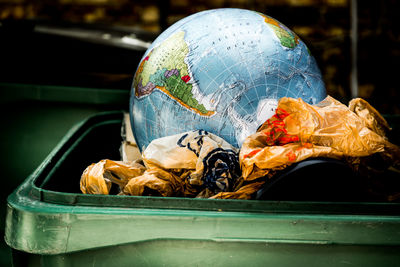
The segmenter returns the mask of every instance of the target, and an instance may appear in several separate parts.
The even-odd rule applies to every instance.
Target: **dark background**
[[[361,1],[341,0],[190,0],[159,1],[151,0],[132,1],[119,0],[0,0],[0,146],[1,193],[0,234],[4,235],[4,218],[6,210],[6,197],[36,168],[70,128],[78,122],[98,112],[116,109],[128,109],[129,93],[133,75],[145,48],[125,45],[118,41],[125,36],[131,36],[148,43],[155,39],[162,31],[180,19],[200,11],[215,8],[231,7],[255,10],[273,17],[292,29],[306,43],[318,62],[329,94],[346,104],[355,95],[351,93],[351,81],[355,79],[358,90],[357,96],[364,98],[383,114],[400,114],[398,73],[400,65],[400,30],[397,23],[400,12],[400,0],[365,0]],[[11,257],[7,244],[0,243],[0,266],[9,266]],[[99,101],[94,95],[115,94],[123,97],[115,101]],[[356,67],[358,75],[352,77],[352,67]],[[356,50],[352,50],[353,41],[357,41]],[[357,32],[352,32],[352,26],[357,25]],[[356,64],[351,60],[356,55]]]
[[[196,0],[156,1],[152,0],[140,1],[116,0],[0,0],[0,20],[3,26],[19,22],[12,38],[19,38],[20,42],[13,54],[2,52],[2,65],[0,80],[5,81],[81,85],[91,87],[122,88],[129,91],[132,76],[137,66],[136,62],[123,50],[92,53],[83,57],[78,57],[77,53],[65,54],[71,46],[67,43],[52,43],[53,48],[46,48],[47,54],[43,54],[36,58],[30,58],[27,54],[32,52],[28,48],[34,25],[68,26],[97,28],[139,32],[149,33],[145,39],[150,40],[176,21],[191,14],[207,9],[227,7],[243,8],[259,11],[275,18],[293,30],[305,41],[316,58],[323,75],[329,94],[345,102],[352,98],[350,80],[352,61],[351,40],[352,0]],[[399,95],[397,77],[400,61],[400,30],[397,25],[400,3],[395,0],[357,0],[356,18],[357,32],[357,42],[358,96],[365,98],[383,114],[400,114]],[[40,78],[23,69],[10,68],[10,64],[20,66],[29,63],[27,59],[39,69],[46,69],[40,74],[47,73],[46,78]],[[49,76],[50,69],[44,62],[50,51],[55,63],[69,67]],[[43,49],[44,40],[35,51]],[[79,70],[74,71],[70,69],[78,66]],[[11,77],[20,71],[18,77]],[[8,60],[3,59],[6,54]],[[89,49],[83,46],[82,50]]]

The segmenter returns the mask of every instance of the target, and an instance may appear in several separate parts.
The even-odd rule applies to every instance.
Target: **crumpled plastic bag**
[[[237,189],[234,189],[233,192],[221,192],[209,198],[214,199],[250,199],[252,198],[254,193],[261,189],[261,188],[265,183],[264,179],[260,179],[259,181],[255,180],[248,183],[244,183],[244,181],[239,185],[241,186],[237,186]]]
[[[147,169],[143,175],[131,178],[127,185],[123,189],[121,193],[123,195],[144,196],[184,196],[184,178],[178,175],[172,171],[167,171],[160,168],[156,168]]]
[[[367,127],[381,136],[385,138],[388,133],[391,129],[387,122],[374,107],[373,107],[365,100],[361,98],[357,98],[350,101],[349,105],[349,109],[362,119]]]
[[[117,161],[105,160],[101,160],[100,162],[92,164],[86,168],[81,177],[80,183],[80,187],[81,191],[85,194],[109,194],[112,184],[113,183],[118,185],[120,189],[124,188],[131,178],[142,175],[145,170],[144,166],[137,162],[133,162],[129,164]]]
[[[108,173],[115,174],[108,168],[115,167],[109,161],[101,162],[90,166],[84,171],[81,181],[81,192],[88,193],[109,194],[109,181],[117,183],[121,188],[121,194],[128,195],[138,195],[183,196],[211,197],[221,192],[231,191],[241,173],[238,158],[238,150],[221,138],[204,130],[198,130],[153,140],[141,155],[147,171],[131,173],[130,179],[126,179],[119,174],[111,175],[111,180]],[[117,170],[120,165],[115,164]]]
[[[302,99],[284,98],[280,99],[275,115],[270,118],[260,127],[256,133],[250,136],[244,141],[239,155],[243,179],[249,181],[265,176],[270,177],[274,175],[276,171],[281,170],[294,163],[313,157],[326,157],[346,160],[355,166],[360,162],[360,158],[379,153],[391,162],[392,166],[399,166],[400,160],[400,149],[388,141],[384,133],[390,128],[382,116],[365,101],[361,99],[353,99],[348,107],[329,96],[317,105],[306,104]]]

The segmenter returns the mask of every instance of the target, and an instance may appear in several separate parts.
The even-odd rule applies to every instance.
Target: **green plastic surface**
[[[33,174],[9,197],[5,234],[6,243],[14,249],[14,264],[19,265],[44,266],[244,266],[397,266],[400,261],[400,205],[396,203],[358,203],[288,202],[245,200],[219,200],[151,197],[82,195],[79,191],[80,175],[86,166],[105,157],[115,159],[119,156],[121,112],[112,112],[92,117],[72,129]]]
[[[6,212],[7,208],[7,198],[41,163],[62,139],[71,127],[92,115],[109,110],[128,110],[129,90],[100,89],[92,88],[64,87],[49,85],[10,84],[0,83],[0,107],[1,113],[0,122],[2,126],[0,133],[0,167],[3,179],[0,194],[1,205],[0,216],[1,236],[4,236]],[[11,266],[11,250],[3,240],[0,244],[0,266]]]

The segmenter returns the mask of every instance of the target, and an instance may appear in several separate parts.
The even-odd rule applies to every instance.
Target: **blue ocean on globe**
[[[130,103],[131,124],[138,146],[142,150],[154,139],[193,130],[202,129],[218,135],[234,146],[240,147],[245,138],[256,131],[259,126],[274,114],[278,99],[285,97],[302,98],[306,103],[315,104],[327,97],[320,71],[313,56],[298,36],[281,23],[271,17],[254,11],[228,8],[203,11],[185,18],[172,25],[157,38],[145,53],[138,67],[133,80]]]

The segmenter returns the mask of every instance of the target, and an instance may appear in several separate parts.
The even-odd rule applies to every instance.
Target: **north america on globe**
[[[319,69],[309,50],[296,34],[275,19],[257,12],[239,9],[217,9],[198,13],[183,19],[170,27],[158,37],[144,55],[138,67],[133,81],[130,108],[132,125],[139,148],[144,148],[154,139],[187,131],[201,129],[211,132],[223,138],[233,145],[239,147],[245,138],[256,131],[259,125],[273,115],[279,98],[286,96],[302,99],[311,104],[317,103],[327,96]]]

